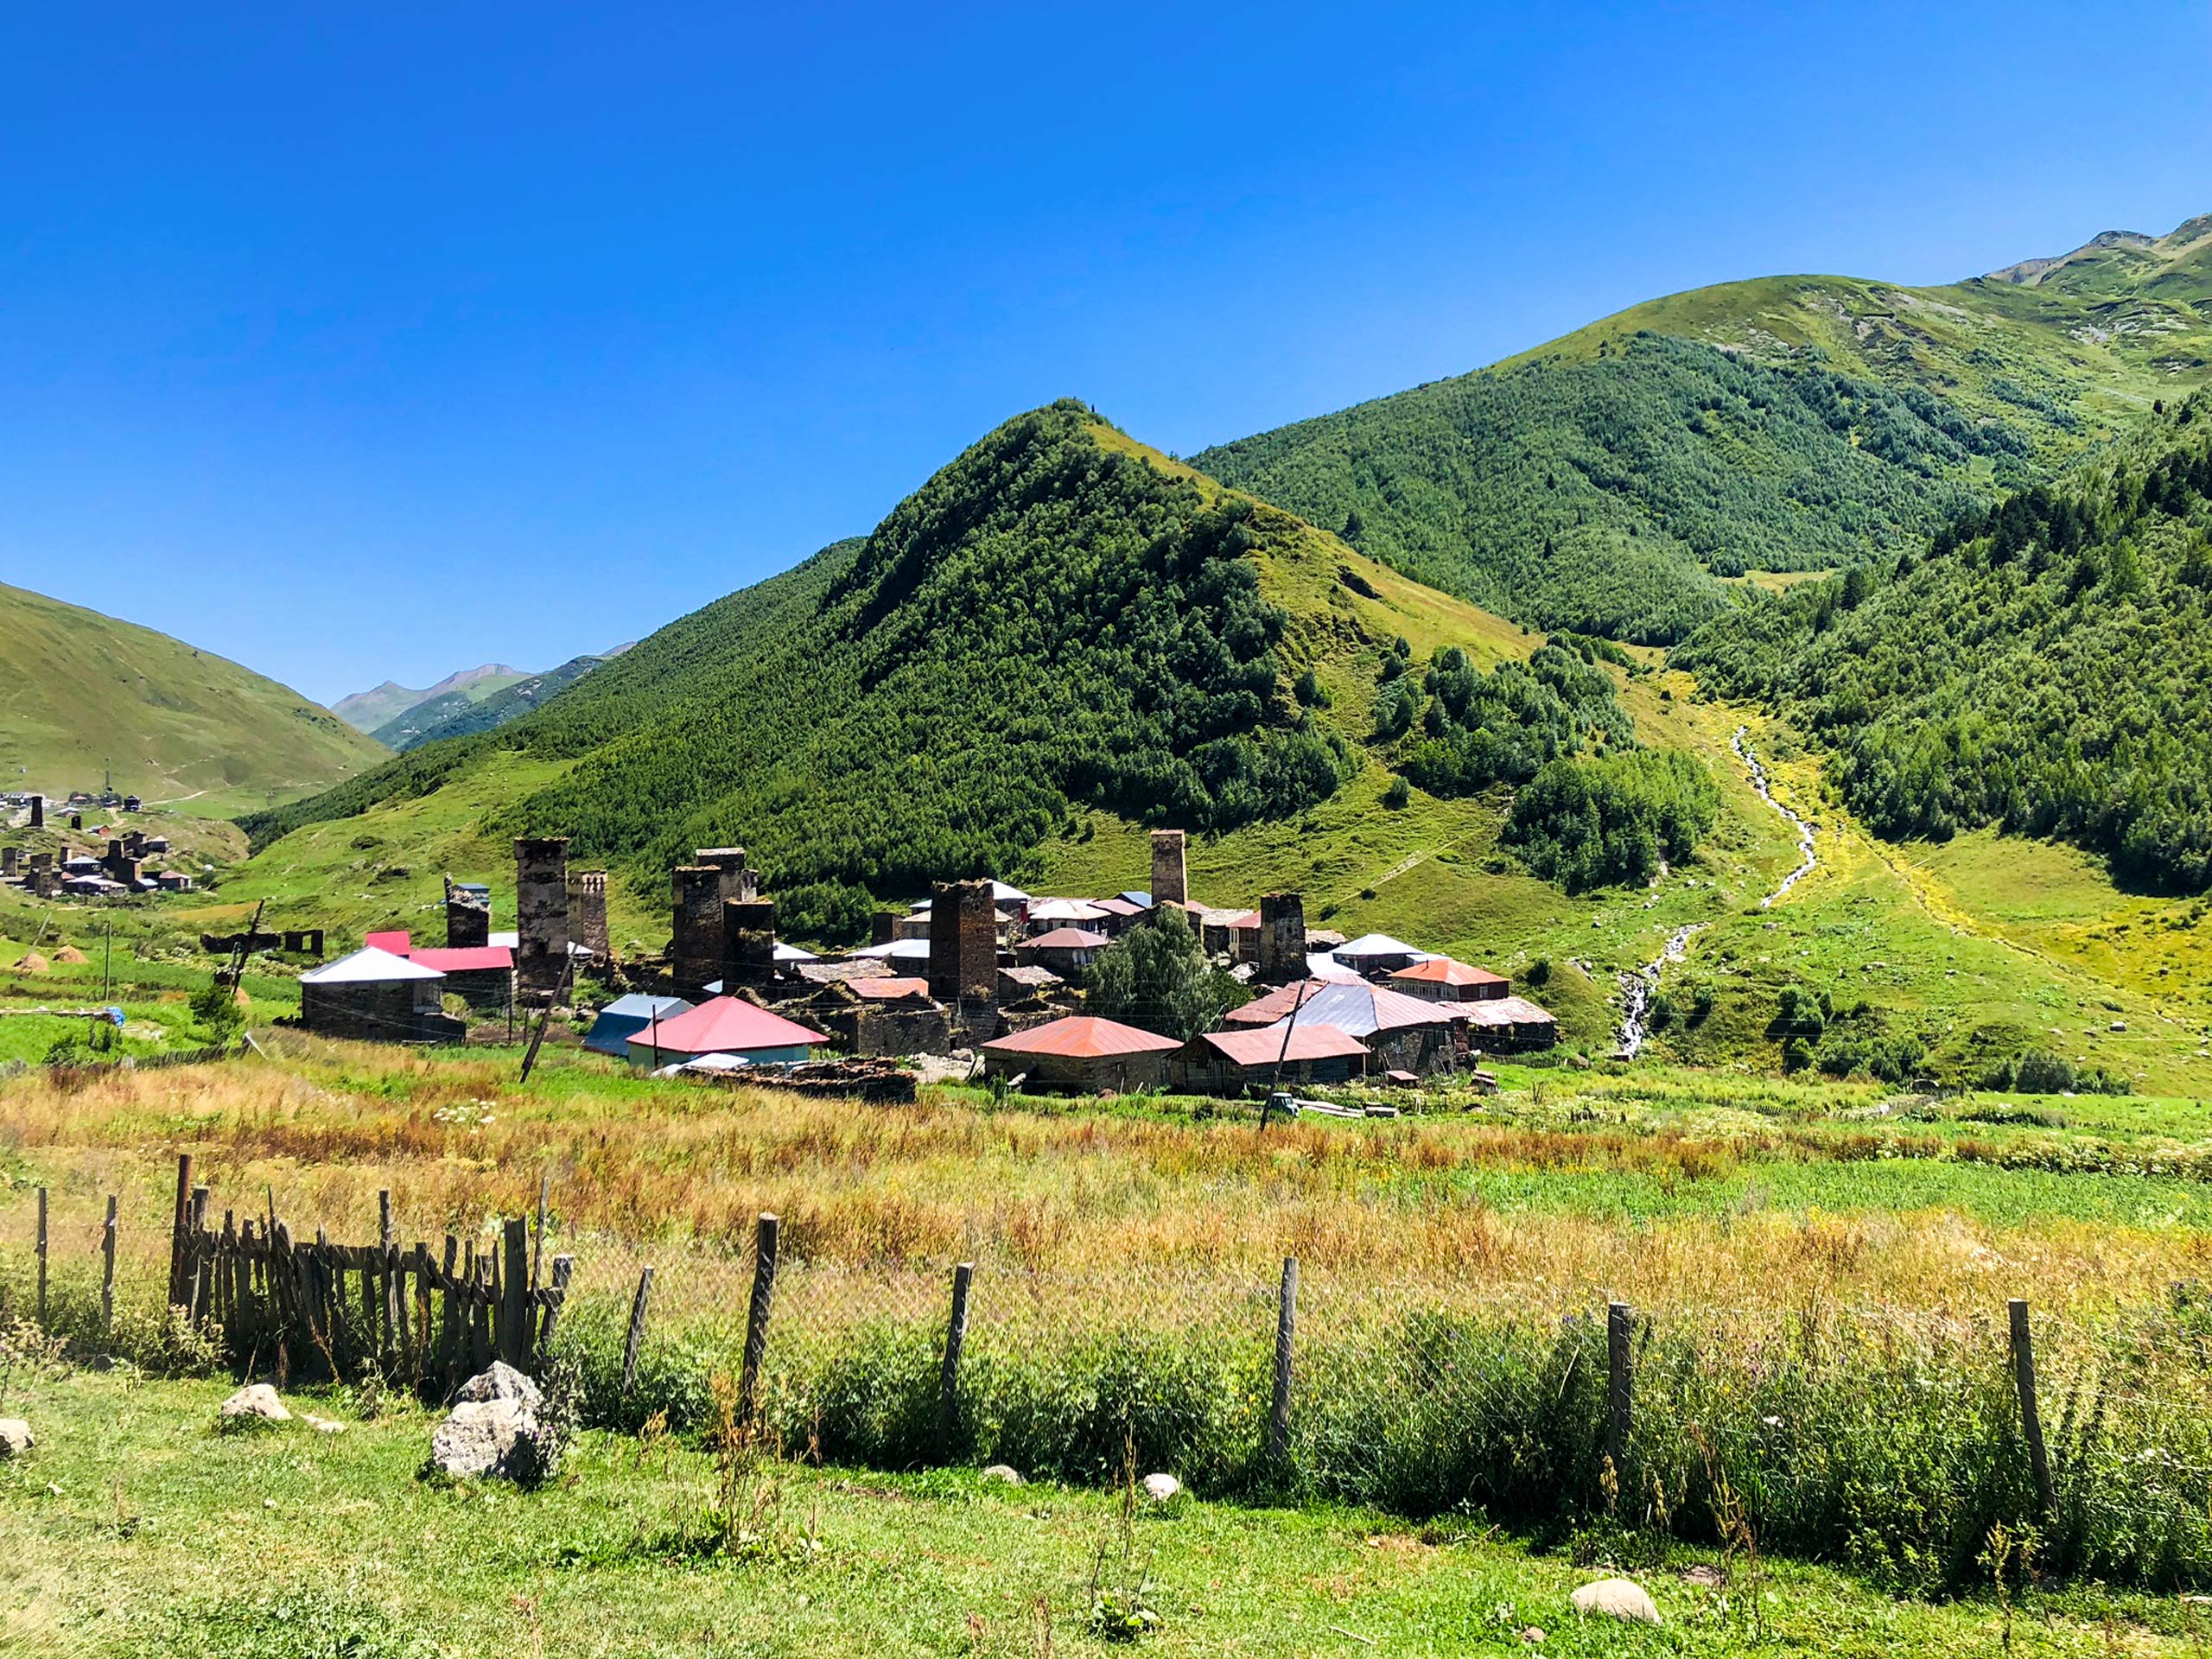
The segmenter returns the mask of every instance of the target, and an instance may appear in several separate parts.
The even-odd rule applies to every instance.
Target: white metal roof
[[[1379,933],[1368,933],[1335,948],[1330,954],[1340,958],[1350,957],[1406,956],[1424,961],[1429,954],[1390,936]]]
[[[367,947],[302,975],[300,982],[321,984],[391,982],[402,981],[437,980],[446,977],[442,973],[375,947]]]

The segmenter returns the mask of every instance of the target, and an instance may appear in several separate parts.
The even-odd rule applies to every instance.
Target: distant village
[[[1552,1047],[1557,1021],[1497,974],[1381,934],[1354,938],[1308,927],[1299,893],[1268,893],[1254,910],[1207,906],[1188,893],[1184,831],[1153,831],[1150,887],[1091,898],[1034,896],[1001,881],[943,883],[906,911],[879,912],[870,944],[833,959],[779,940],[775,910],[743,848],[702,849],[671,874],[673,939],[664,958],[620,962],[608,947],[605,872],[570,872],[564,837],[517,840],[516,929],[493,931],[488,888],[447,882],[442,944],[420,944],[404,931],[369,933],[361,949],[302,976],[302,1023],[327,1037],[412,1043],[463,1042],[471,1020],[448,1010],[454,997],[477,1019],[569,1005],[582,976],[620,993],[595,1014],[585,1046],[661,1074],[771,1077],[816,1069],[827,1050],[861,1063],[957,1056],[1014,1086],[1045,1092],[1105,1093],[1159,1087],[1217,1094],[1357,1081],[1411,1084],[1446,1073],[1477,1071],[1484,1055]],[[1181,912],[1211,964],[1256,993],[1209,1031],[1184,1040],[1086,1012],[1085,978],[1115,941],[1171,909]],[[275,947],[273,935],[211,944]]]
[[[100,899],[162,892],[190,892],[194,878],[184,870],[156,866],[172,854],[170,842],[165,836],[111,827],[99,819],[105,813],[138,814],[144,807],[139,797],[110,793],[96,796],[79,791],[58,803],[40,793],[0,793],[0,820],[29,830],[49,832],[60,848],[29,851],[12,845],[0,848],[0,879],[37,898]],[[93,847],[75,844],[72,837],[86,837]]]

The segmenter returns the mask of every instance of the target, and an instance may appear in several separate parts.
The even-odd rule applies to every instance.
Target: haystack
[[[54,953],[54,963],[62,965],[81,965],[86,963],[88,959],[85,953],[73,946],[63,945]]]
[[[34,951],[26,953],[16,965],[16,971],[24,974],[43,974],[50,971],[50,965],[45,957]]]

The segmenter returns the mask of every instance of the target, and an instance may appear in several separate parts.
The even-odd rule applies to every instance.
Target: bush
[[[1713,824],[1719,808],[1719,792],[1703,761],[1681,751],[1634,751],[1598,758],[1551,761],[1516,797],[1503,838],[1519,849],[1533,871],[1576,893],[1604,886],[1648,881],[1664,861],[1685,861]]]

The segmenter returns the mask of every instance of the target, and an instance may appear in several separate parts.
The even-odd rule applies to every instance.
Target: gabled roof
[[[1454,1008],[1471,1025],[1508,1027],[1522,1025],[1556,1023],[1555,1017],[1548,1011],[1519,995],[1509,995],[1502,998],[1486,999],[1446,1006]]]
[[[477,947],[413,949],[407,953],[410,961],[447,973],[504,970],[512,968],[512,952],[505,946],[486,946]]]
[[[772,960],[779,963],[795,963],[813,962],[818,959],[816,954],[785,942],[779,941],[773,945]]]
[[[444,974],[371,945],[341,958],[301,975],[302,984],[378,983],[443,979]]]
[[[1096,949],[1111,943],[1106,936],[1091,931],[1073,927],[1060,927],[1022,942],[1024,948],[1064,950]]]
[[[1447,1006],[1421,1000],[1364,982],[1348,983],[1306,982],[1302,1004],[1299,984],[1280,988],[1226,1015],[1230,1024],[1247,1027],[1269,1025],[1294,1014],[1300,1025],[1332,1025],[1351,1035],[1364,1038],[1377,1031],[1451,1022],[1454,1016]]]
[[[829,1037],[741,999],[721,996],[671,1019],[649,1023],[629,1039],[633,1046],[695,1054],[807,1046],[829,1042]]]
[[[1144,914],[1147,906],[1124,896],[1118,896],[1091,901],[1095,908],[1103,913],[1127,919]]]
[[[1152,894],[1147,891],[1125,890],[1116,896],[1141,908],[1149,909],[1153,903]]]
[[[365,937],[365,946],[397,956],[407,957],[411,951],[410,934],[405,930],[385,930],[368,932]]]
[[[897,939],[886,944],[861,948],[852,952],[853,957],[883,960],[914,960],[927,961],[931,954],[931,944],[927,939]]]
[[[1330,953],[1340,959],[1407,956],[1417,960],[1425,958],[1428,954],[1390,936],[1370,932],[1333,948]]]
[[[1197,1039],[1238,1065],[1247,1067],[1274,1065],[1279,1058],[1287,1063],[1300,1063],[1325,1058],[1364,1057],[1365,1048],[1357,1038],[1334,1026],[1306,1022],[1302,1019],[1293,1027],[1286,1019],[1264,1027],[1207,1033]],[[1284,1046],[1286,1027],[1290,1027],[1287,1053]]]
[[[657,997],[632,992],[617,999],[600,1009],[600,1015],[650,1020],[657,1017],[664,1020],[690,1011],[694,1005],[683,999],[672,996]]]
[[[1392,973],[1389,977],[1394,981],[1414,982],[1457,986],[1504,984],[1510,982],[1504,976],[1440,955]]]
[[[1032,900],[1028,909],[1028,919],[1033,922],[1055,922],[1077,924],[1098,920],[1110,912],[1085,900],[1062,899]]]
[[[1179,1041],[1095,1016],[1070,1016],[1044,1024],[981,1045],[986,1053],[1088,1058],[1166,1051],[1182,1047]]]

